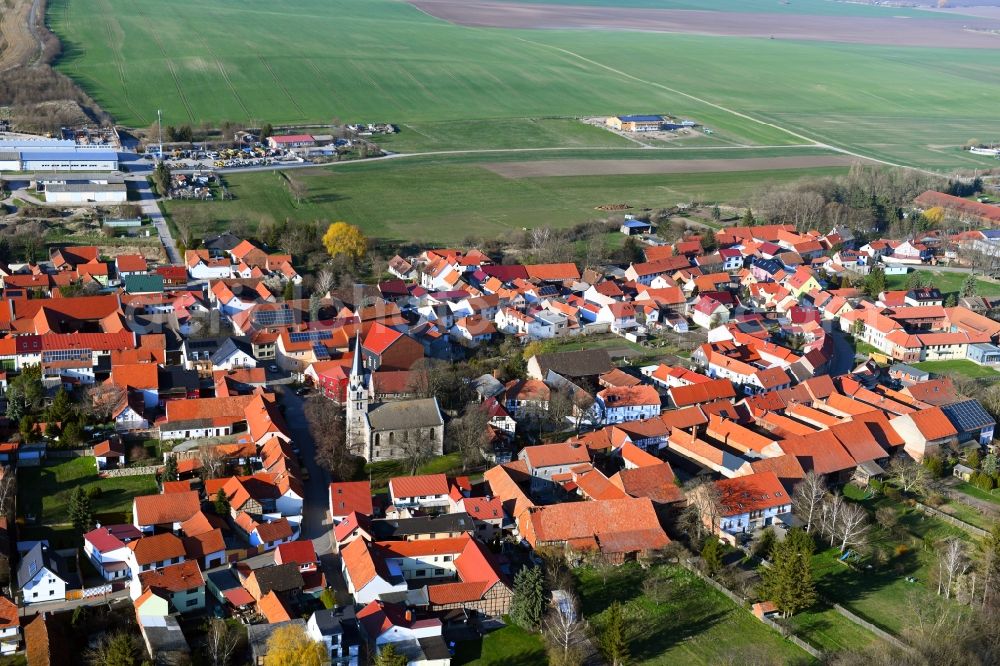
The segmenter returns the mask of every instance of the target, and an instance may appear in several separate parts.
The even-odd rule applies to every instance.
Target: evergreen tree
[[[706,572],[709,576],[712,576],[722,568],[722,554],[723,550],[722,545],[719,540],[711,536],[706,539],[701,552],[701,556],[705,566]]]
[[[756,220],[753,214],[751,209],[748,207],[743,216],[740,223],[740,226],[747,227],[751,227],[756,225]]]
[[[717,222],[721,221],[721,210],[717,204],[713,206],[711,213],[713,220]]]
[[[783,541],[776,543],[772,551],[772,567],[761,569],[763,595],[775,604],[780,611],[787,617],[812,606],[817,598],[811,567],[811,558],[814,548],[812,537],[800,529],[796,528],[789,531]]]
[[[527,567],[520,570],[515,577],[513,595],[510,610],[510,616],[513,622],[524,629],[531,631],[538,629],[541,624],[545,609],[545,593],[542,569],[536,567]]]
[[[157,164],[152,175],[152,179],[156,187],[160,197],[166,197],[170,190],[171,178],[171,172],[169,167],[161,159]]]
[[[60,387],[55,396],[51,405],[48,410],[47,421],[66,421],[72,414],[74,405],[69,393]]]
[[[282,296],[284,301],[291,301],[294,297],[294,290],[295,284],[290,280],[284,284]]]
[[[944,307],[954,307],[958,305],[958,296],[954,293],[950,293],[945,299],[943,303]]]
[[[72,492],[69,499],[68,512],[71,521],[76,531],[81,534],[90,530],[93,523],[93,515],[90,500],[82,486],[77,486]]]
[[[701,243],[702,247],[706,252],[710,252],[716,249],[717,245],[716,236],[712,230],[706,230],[701,236]]]
[[[373,660],[373,666],[406,666],[408,662],[406,656],[398,652],[393,643],[387,643],[382,646]]]
[[[627,627],[624,607],[619,601],[615,601],[608,607],[606,619],[598,637],[598,646],[601,653],[612,666],[623,666],[629,658]]]
[[[226,495],[223,489],[219,488],[213,501],[216,514],[220,516],[228,516],[230,513],[230,505]]]
[[[977,286],[977,280],[975,276],[970,273],[963,282],[960,293],[962,297],[972,297],[976,295]]]
[[[883,268],[877,267],[872,269],[870,273],[865,277],[863,290],[870,298],[877,298],[879,294],[886,290],[886,278]]]
[[[165,459],[163,478],[164,481],[176,481],[178,478],[178,465],[176,457],[171,455]]]

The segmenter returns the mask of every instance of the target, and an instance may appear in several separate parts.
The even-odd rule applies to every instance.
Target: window
[[[435,576],[440,576],[444,575],[445,571],[444,569],[440,568],[436,568],[434,571]]]
[[[54,596],[55,592],[55,590],[50,590],[49,592],[49,596]]]
[[[198,601],[198,599],[197,598],[193,598],[186,601],[186,606],[188,607],[192,607],[196,605]]]
[[[32,598],[37,598],[38,596],[38,592],[33,592],[32,594]]]
[[[416,571],[415,574],[416,577],[423,577],[425,576],[427,572],[426,571],[421,569]]]

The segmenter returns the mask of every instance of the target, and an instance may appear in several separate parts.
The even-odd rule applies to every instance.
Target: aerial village
[[[923,362],[962,361],[975,368],[1000,368],[998,303],[970,292],[948,302],[934,284],[889,290],[885,279],[971,249],[1000,255],[1000,235],[993,231],[857,242],[848,229],[802,232],[789,225],[732,226],[665,244],[648,222],[628,217],[619,232],[639,241],[642,259],[624,265],[502,264],[475,248],[427,250],[390,259],[384,280],[301,295],[295,260],[286,252],[226,232],[184,252],[183,265],[156,265],[140,255],[103,256],[96,247],[53,247],[45,261],[2,266],[0,376],[5,410],[0,491],[5,596],[0,599],[0,651],[27,655],[29,664],[79,664],[71,636],[81,626],[96,634],[129,626],[149,663],[267,663],[276,637],[291,626],[333,664],[395,663],[448,665],[463,645],[511,622],[538,624],[551,606],[569,623],[580,613],[559,571],[671,561],[720,587],[719,552],[771,557],[758,543],[805,531],[836,549],[839,564],[865,569],[872,518],[842,499],[856,493],[905,494],[929,512],[957,521],[917,492],[950,479],[990,490],[995,482],[994,418],[978,399],[989,385],[958,381],[918,368]],[[796,613],[792,600],[740,593],[762,622]],[[947,580],[949,598],[967,595],[968,567]],[[584,656],[597,653],[585,631],[571,641]]]

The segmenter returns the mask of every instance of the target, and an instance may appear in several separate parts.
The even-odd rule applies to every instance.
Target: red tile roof
[[[134,498],[136,524],[147,526],[185,521],[191,517],[200,510],[200,499],[197,490],[183,493],[173,493],[165,495],[154,495],[138,496]]]
[[[732,383],[725,379],[716,379],[707,382],[680,387],[672,387],[668,390],[675,404],[679,407],[708,402],[719,399],[730,399],[735,397],[736,393]]]
[[[318,558],[312,542],[307,540],[299,540],[281,544],[276,548],[274,559],[276,564],[293,563],[301,565],[318,562]]]
[[[720,502],[722,506],[722,515],[727,517],[791,504],[791,499],[775,474],[769,471],[717,481],[715,484],[720,493]]]
[[[337,482],[331,483],[329,488],[331,508],[334,516],[346,516],[353,512],[357,512],[369,516],[373,513],[372,492],[370,482],[366,481],[356,481],[352,482]]]
[[[576,548],[591,549],[596,548],[605,553],[626,553],[665,547],[670,541],[660,526],[650,499],[646,498],[623,499],[589,502],[583,512],[577,503],[567,503],[536,507],[521,514],[518,523],[521,534],[535,549],[548,543],[564,543]]]
[[[159,569],[139,573],[140,588],[144,591],[148,589],[157,594],[164,592],[172,593],[183,592],[204,586],[205,582],[198,564],[195,560],[187,560],[182,563],[170,565]]]
[[[140,565],[146,565],[180,557],[185,554],[184,544],[179,538],[169,533],[164,533],[145,537],[129,542],[126,546],[133,552],[136,562]]]
[[[587,446],[573,442],[528,446],[523,449],[521,453],[523,457],[533,469],[563,465],[571,465],[590,462],[590,453]]]
[[[389,480],[389,491],[393,498],[409,498],[422,496],[447,495],[449,491],[447,477],[443,474],[402,477],[395,477]]]

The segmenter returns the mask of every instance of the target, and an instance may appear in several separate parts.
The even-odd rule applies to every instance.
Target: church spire
[[[351,373],[352,377],[360,377],[363,372],[361,358],[360,325],[356,335],[356,341]]]

